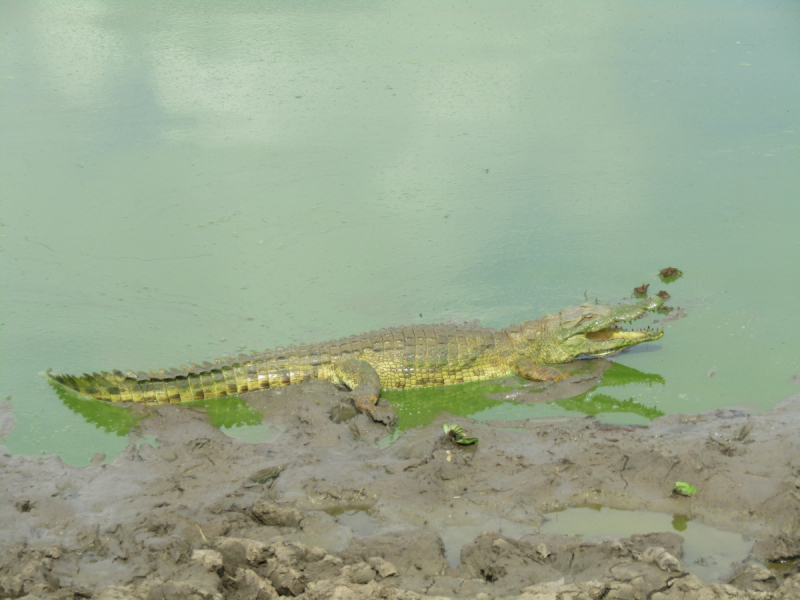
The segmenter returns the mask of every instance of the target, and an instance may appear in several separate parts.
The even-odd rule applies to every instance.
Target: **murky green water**
[[[1,2],[0,236],[0,395],[11,395],[18,426],[3,442],[15,453],[59,453],[71,463],[84,464],[95,451],[119,452],[126,442],[106,417],[88,420],[39,376],[48,366],[60,372],[159,368],[286,344],[328,339],[385,326],[468,318],[499,327],[589,299],[616,302],[644,282],[667,290],[689,316],[669,324],[664,339],[620,358],[619,363],[662,380],[599,388],[583,401],[589,406],[598,394],[661,412],[692,412],[736,404],[764,410],[800,388],[791,378],[800,374],[800,201],[798,98],[800,94],[800,9],[795,2],[560,3],[316,2]],[[655,274],[667,265],[683,269],[685,277],[664,287]],[[635,421],[643,416],[622,410],[606,418]]]

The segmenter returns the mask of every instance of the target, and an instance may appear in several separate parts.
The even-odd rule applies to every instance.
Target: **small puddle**
[[[766,564],[767,568],[777,574],[788,576],[800,566],[800,559],[796,558],[776,561],[767,561]]]
[[[276,441],[282,434],[284,429],[277,426],[265,424],[256,424],[254,425],[244,425],[228,427],[221,425],[220,430],[228,436],[245,443],[262,443]]]
[[[147,444],[154,448],[158,448],[160,445],[157,438],[153,436],[140,436],[137,434],[131,436],[130,441],[136,448],[138,451],[143,444]],[[111,462],[110,460],[106,460],[103,462],[107,463]]]
[[[588,539],[603,537],[621,538],[639,534],[666,532],[676,532],[684,538],[682,561],[687,571],[709,582],[718,582],[729,572],[733,562],[741,562],[748,556],[753,546],[754,541],[741,534],[728,532],[688,520],[685,516],[643,511],[629,511],[612,509],[595,505],[588,505],[548,514],[540,529],[541,533],[573,535]]]
[[[246,443],[263,443],[275,441],[283,432],[285,428],[264,422],[264,415],[246,403],[237,395],[228,397],[196,401],[187,404],[201,407],[205,410],[210,422],[228,436]]]
[[[527,534],[535,534],[539,532],[539,527],[524,525],[516,522],[500,518],[502,519],[493,519],[489,522],[478,525],[466,525],[448,526],[439,532],[445,548],[445,558],[449,566],[454,568],[458,567],[461,561],[461,551],[463,546],[473,541],[484,532],[495,531],[508,538],[518,539]]]
[[[335,523],[327,524],[321,527],[313,527],[309,529],[300,531],[289,538],[307,545],[323,547],[330,552],[339,552],[345,549],[353,538],[368,538],[379,532],[384,524],[379,520],[369,515],[365,507],[351,507],[345,508],[334,508],[321,511],[333,517]]]
[[[709,582],[718,582],[729,573],[733,562],[743,562],[751,552],[754,541],[742,535],[721,530],[688,519],[684,516],[644,511],[624,511],[593,505],[589,505],[546,514],[544,523],[539,527],[504,519],[493,519],[489,522],[471,525],[460,525],[437,528],[444,545],[446,562],[455,569],[461,562],[461,549],[484,532],[495,531],[511,539],[520,539],[527,535],[542,533],[577,536],[586,540],[598,538],[623,538],[639,534],[666,532],[676,532],[684,538],[682,561],[687,571]],[[335,517],[339,524],[350,529],[357,537],[368,538],[378,533],[382,526],[381,521],[369,515],[366,510],[355,508],[347,510],[329,510],[325,512]]]
[[[360,510],[349,510],[336,515],[337,521],[342,525],[351,529],[355,535],[362,537],[369,537],[377,533],[381,525],[379,521],[369,515],[366,511]]]

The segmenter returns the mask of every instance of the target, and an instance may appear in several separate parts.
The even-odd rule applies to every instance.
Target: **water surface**
[[[800,375],[800,224],[797,99],[800,95],[800,7],[789,1],[744,2],[604,3],[281,1],[123,3],[99,0],[75,2],[1,2],[0,286],[0,395],[11,396],[19,426],[4,442],[14,453],[60,453],[69,463],[85,464],[94,452],[119,453],[127,438],[74,410],[39,376],[47,367],[62,372],[162,368],[282,345],[323,340],[387,326],[466,319],[500,327],[585,301],[616,302],[644,282],[669,292],[688,317],[668,324],[662,340],[619,358],[620,364],[661,378],[591,392],[661,412],[696,412],[735,404],[763,411],[800,388],[791,378]],[[656,273],[667,265],[683,269],[683,278],[663,286]],[[622,410],[600,418],[638,421],[642,415]]]

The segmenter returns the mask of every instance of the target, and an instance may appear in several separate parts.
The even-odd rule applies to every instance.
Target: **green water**
[[[618,358],[620,364],[661,379],[597,388],[575,406],[617,406],[602,418],[634,422],[648,418],[635,411],[692,412],[736,404],[763,411],[800,389],[791,379],[800,373],[800,201],[800,122],[800,8],[795,2],[478,2],[118,2],[0,2],[0,397],[11,396],[18,426],[2,443],[18,454],[60,453],[71,464],[85,464],[95,451],[115,455],[126,443],[124,414],[112,411],[90,418],[53,390],[40,375],[47,367],[62,372],[161,368],[281,345],[329,339],[385,326],[474,318],[501,327],[590,299],[613,303],[644,282],[667,291],[688,316],[668,324],[662,340]],[[662,285],[656,272],[670,265],[684,270],[682,279]],[[515,412],[489,402],[482,410]],[[564,405],[535,410],[567,413]]]

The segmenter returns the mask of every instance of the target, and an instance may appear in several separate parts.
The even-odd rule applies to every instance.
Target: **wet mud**
[[[142,415],[126,451],[110,463],[100,454],[87,467],[66,466],[56,455],[43,458],[12,456],[0,446],[0,598],[308,598],[517,598],[534,600],[800,598],[800,441],[800,394],[766,414],[752,415],[731,408],[698,415],[668,415],[641,427],[602,424],[590,417],[479,423],[443,413],[429,426],[405,432],[388,445],[385,428],[363,415],[349,416],[343,394],[325,382],[314,382],[243,396],[281,434],[269,442],[243,443],[212,427],[203,409],[190,406],[133,407]],[[740,535],[753,547],[741,561],[720,566],[713,579],[702,579],[684,560],[684,538],[677,532],[647,532],[622,538],[588,538],[542,532],[539,527],[557,511],[585,505],[664,513]],[[444,424],[459,424],[480,442],[475,446],[459,446],[443,433]],[[676,481],[688,482],[698,490],[692,497],[673,493]],[[4,404],[0,421],[4,433],[14,427],[9,405]]]

